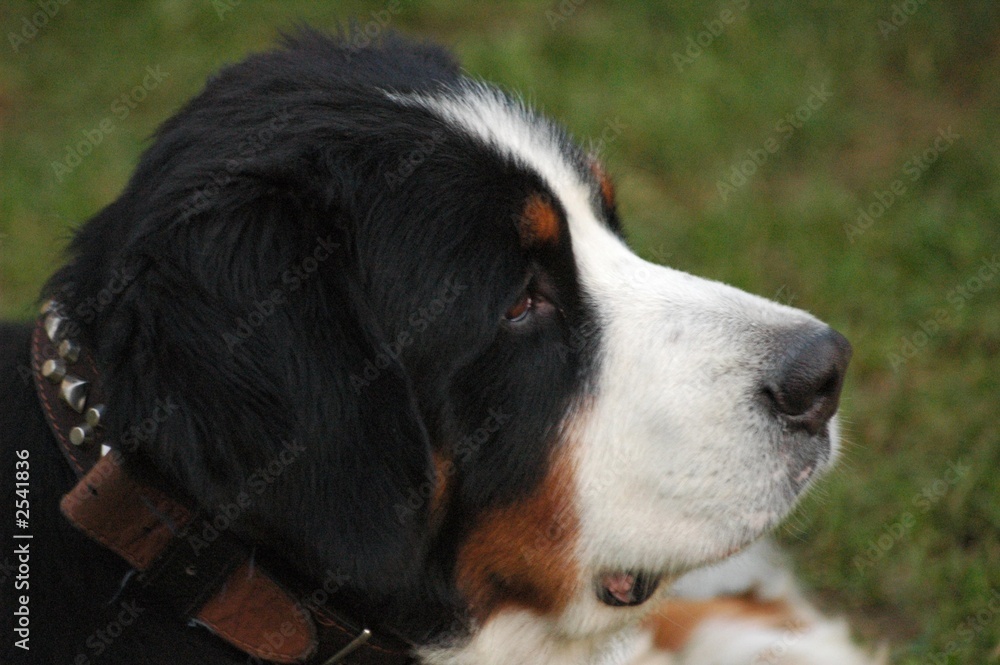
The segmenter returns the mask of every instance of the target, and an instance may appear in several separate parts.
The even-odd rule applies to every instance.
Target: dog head
[[[109,433],[136,468],[181,488],[209,511],[237,510],[230,527],[266,560],[313,580],[339,575],[336,600],[372,623],[420,642],[441,641],[453,616],[469,617],[480,634],[530,614],[546,635],[583,642],[630,622],[662,580],[738,551],[775,525],[836,453],[835,410],[850,350],[846,341],[810,314],[642,260],[627,247],[617,218],[613,186],[598,161],[578,148],[563,130],[493,87],[467,79],[441,50],[389,37],[382,46],[360,49],[306,32],[279,49],[226,69],[162,128],[122,195],[76,234],[71,262],[48,287],[65,301],[105,370]],[[464,628],[446,644],[469,644]]]

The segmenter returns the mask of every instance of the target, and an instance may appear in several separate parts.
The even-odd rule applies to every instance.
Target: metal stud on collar
[[[42,326],[45,334],[55,347],[59,357],[51,357],[42,362],[40,373],[47,381],[58,385],[59,399],[83,417],[75,425],[71,423],[62,425],[70,429],[63,435],[72,446],[83,449],[92,447],[99,441],[101,457],[110,452],[110,448],[100,440],[106,405],[98,403],[87,408],[91,390],[90,381],[72,373],[79,362],[84,359],[85,351],[80,343],[69,335],[73,329],[69,319],[62,315],[64,309],[57,300],[49,300],[41,306]]]
[[[66,320],[60,316],[56,310],[51,310],[46,316],[44,322],[44,326],[46,334],[51,342],[56,343],[60,341],[61,337],[63,324]]]
[[[48,359],[43,364],[41,370],[43,377],[54,383],[60,383],[66,375],[67,369],[66,363],[61,359]]]
[[[93,440],[94,433],[93,429],[90,425],[84,424],[72,428],[69,433],[69,438],[72,444],[79,447]]]
[[[88,425],[94,428],[98,427],[101,423],[105,413],[106,407],[104,404],[99,404],[92,407],[88,408],[85,414],[85,419]]]
[[[372,634],[370,630],[366,628],[346,646],[323,663],[323,665],[336,665],[345,661],[346,657],[355,651],[367,642],[371,638]]]
[[[69,339],[63,339],[58,345],[57,350],[61,358],[70,363],[76,362],[79,358],[81,348],[79,344]]]
[[[88,382],[73,375],[68,375],[62,381],[60,388],[60,394],[64,402],[76,411],[82,414],[86,405],[86,401],[89,384]]]

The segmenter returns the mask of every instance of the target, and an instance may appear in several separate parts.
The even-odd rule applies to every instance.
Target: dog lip
[[[793,436],[790,441],[785,441],[780,454],[783,460],[790,488],[794,495],[799,495],[828,468],[833,446],[828,430],[825,428],[820,434],[806,437],[800,436]]]
[[[643,604],[655,593],[661,582],[661,576],[645,571],[615,571],[598,574],[595,584],[597,597],[603,603],[612,607],[624,607],[637,606]]]

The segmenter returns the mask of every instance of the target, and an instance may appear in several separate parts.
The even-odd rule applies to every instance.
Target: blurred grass
[[[455,49],[470,72],[519,91],[585,140],[617,126],[601,150],[618,183],[623,216],[636,248],[645,256],[811,310],[846,333],[856,349],[844,403],[847,445],[844,462],[781,530],[803,576],[831,611],[847,613],[866,639],[890,638],[894,663],[994,663],[1000,636],[1000,617],[988,609],[989,596],[1000,587],[1000,437],[997,420],[1000,391],[1000,272],[987,270],[974,282],[984,260],[1000,255],[1000,7],[990,2],[838,2],[704,3],[514,2],[487,4],[401,1],[402,12],[389,14],[392,27],[441,41]],[[0,289],[0,316],[29,319],[39,286],[58,263],[70,230],[117,196],[151,133],[221,65],[272,43],[276,30],[300,19],[327,29],[353,15],[370,22],[388,3],[224,0],[128,0],[66,4],[16,53],[8,40],[39,7],[33,2],[0,1],[0,9]],[[115,129],[60,183],[51,164],[108,116]],[[782,144],[742,185],[723,198],[718,183],[771,137]],[[158,65],[170,75],[122,120],[111,105]],[[898,178],[907,190],[859,236],[844,230]],[[913,182],[905,170],[907,162],[932,146],[939,131],[948,128],[961,136]],[[777,123],[807,103],[811,88],[825,84],[832,94],[790,137]],[[733,18],[691,61],[678,66],[677,56],[727,9]],[[969,471],[923,511],[920,492],[941,488],[949,461],[969,464]],[[884,30],[895,8],[915,9],[895,31]],[[891,527],[909,513],[914,525],[896,538]],[[926,325],[941,309],[948,314],[936,331]],[[953,288],[977,287],[955,305]],[[921,347],[900,364],[907,341]],[[953,644],[952,659],[932,660]]]

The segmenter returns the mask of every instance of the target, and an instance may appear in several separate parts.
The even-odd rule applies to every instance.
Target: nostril
[[[764,393],[775,409],[791,424],[802,428],[813,434],[818,433],[834,414],[837,408],[844,377],[851,354],[850,343],[841,335],[830,327],[819,330],[799,330],[786,337],[786,345],[773,377],[763,388]]]
[[[839,372],[833,372],[818,390],[816,394],[820,397],[832,396],[839,391],[842,382],[842,378]]]
[[[786,415],[793,416],[804,414],[814,407],[818,401],[826,398],[835,397],[840,390],[841,376],[836,369],[825,376],[816,377],[805,374],[813,367],[807,367],[805,371],[801,367],[797,367],[793,372],[785,376],[782,383],[768,389],[780,411]]]

